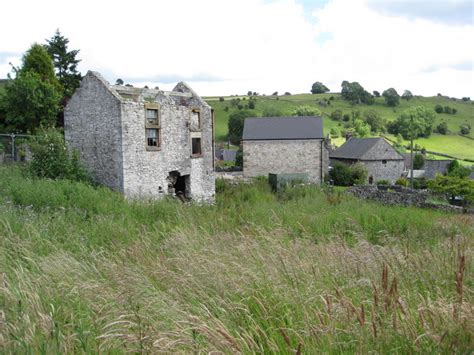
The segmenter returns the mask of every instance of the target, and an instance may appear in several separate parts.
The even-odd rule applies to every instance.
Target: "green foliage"
[[[124,84],[124,81],[120,78],[118,78],[115,83],[115,85],[119,85],[120,86]]]
[[[331,138],[336,138],[340,137],[341,132],[340,131],[337,127],[333,127],[332,129],[331,127],[330,134]]]
[[[399,105],[400,101],[400,97],[396,90],[393,88],[389,88],[382,93],[382,95],[385,99],[385,102],[387,106],[392,107]]]
[[[69,40],[60,34],[59,28],[57,29],[53,37],[47,41],[45,48],[53,60],[55,70],[56,70],[57,77],[64,90],[62,94],[66,97],[71,97],[75,90],[79,87],[82,77],[80,73],[77,69],[77,66],[81,60],[75,59],[79,52],[79,50],[74,50],[68,51],[68,46]]]
[[[0,141],[0,154],[3,154],[5,151],[5,147]]]
[[[321,115],[321,112],[317,108],[309,106],[310,105],[302,105],[297,107],[296,107],[294,111],[292,112],[292,116],[317,116]]]
[[[251,112],[247,110],[240,110],[234,112],[230,114],[228,124],[228,138],[232,144],[239,145],[242,138],[243,131],[245,118],[251,117],[253,116]]]
[[[58,112],[60,111],[60,104],[61,95],[55,86],[46,80],[42,80],[39,74],[32,72],[22,72],[22,74],[10,81],[6,87],[6,93],[2,105],[5,112],[5,120],[4,124],[9,131],[20,132],[24,133],[29,132],[34,133],[37,128],[41,125],[48,126],[53,125],[56,121]]]
[[[329,90],[325,85],[320,82],[316,82],[312,84],[311,93],[314,94],[320,94],[324,93],[329,92]]]
[[[390,185],[390,181],[385,179],[381,179],[377,181],[376,184],[377,185]]]
[[[428,187],[428,179],[427,181],[425,177],[422,177],[418,178],[414,178],[413,181],[413,188],[416,189],[427,189]]]
[[[474,202],[474,181],[466,178],[462,178],[458,176],[449,175],[447,176],[437,175],[434,180],[428,181],[428,188],[435,192],[447,195],[449,200],[453,200],[457,195],[463,198],[464,205],[470,204]]]
[[[471,171],[472,170],[467,167],[462,165],[456,160],[454,160],[448,165],[447,170],[447,175],[449,176],[462,178],[466,178],[470,175]]]
[[[283,112],[274,106],[269,106],[264,108],[262,113],[262,117],[279,117],[283,116]]]
[[[425,163],[425,159],[423,155],[421,154],[415,154],[413,158],[413,169],[416,170],[422,169]]]
[[[87,182],[91,181],[89,176],[79,160],[79,156],[77,152],[70,152],[66,146],[63,134],[56,129],[52,128],[40,129],[35,137],[31,141],[29,146],[32,154],[32,160],[30,164],[30,170],[33,175],[41,178],[60,179],[66,179]]]
[[[369,105],[373,103],[373,99],[372,95],[365,90],[358,82],[353,82],[351,83],[347,81],[343,81],[341,85],[342,86],[341,95],[343,99],[348,101],[354,104],[359,104],[364,103]]]
[[[375,91],[377,90],[373,91],[374,98],[375,96],[377,98],[381,96],[379,91]]]
[[[468,123],[464,123],[460,125],[460,133],[463,135],[468,135],[470,133],[471,129],[471,125]]]
[[[446,122],[444,121],[442,121],[436,126],[435,131],[437,133],[445,135],[448,134],[448,126]]]
[[[363,165],[358,163],[352,165],[348,165],[340,163],[336,163],[333,167],[329,172],[329,178],[333,181],[334,185],[339,186],[344,186],[361,185],[367,183],[367,171]]]
[[[444,110],[442,105],[438,104],[436,104],[434,108],[434,111],[439,114],[442,113],[443,113]]]
[[[239,167],[243,167],[243,151],[242,146],[240,146],[236,154],[235,165]]]
[[[412,99],[413,98],[413,94],[409,90],[405,90],[401,97],[401,98],[406,100],[408,101]]]
[[[224,97],[219,97],[219,101],[222,102],[224,101]]]
[[[340,110],[336,110],[332,112],[330,116],[331,120],[338,121],[342,121],[343,116],[343,112]]]
[[[364,111],[363,117],[364,121],[369,125],[372,132],[384,132],[386,123],[384,119],[382,117],[377,111],[374,110]]]
[[[250,98],[248,104],[248,108],[253,110],[254,108],[255,110],[256,104],[256,99]]]
[[[408,187],[410,183],[409,183],[408,179],[401,177],[396,180],[395,185],[404,186],[404,187]]]
[[[21,77],[29,73],[33,73],[37,74],[41,81],[47,82],[53,86],[61,92],[62,88],[55,74],[54,70],[54,66],[50,56],[44,47],[40,45],[35,43],[27,51],[24,55],[22,59],[22,65],[19,69],[15,69],[17,77]]]
[[[389,128],[390,133],[397,134],[401,134],[403,138],[408,140],[420,137],[429,137],[432,132],[434,120],[434,114],[429,110],[422,106],[418,106],[404,111]]]

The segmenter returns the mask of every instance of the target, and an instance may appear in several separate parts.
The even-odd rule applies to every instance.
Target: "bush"
[[[460,133],[463,135],[468,135],[470,132],[471,127],[470,124],[466,123],[464,123],[460,125]]]
[[[336,121],[341,121],[343,117],[343,114],[341,110],[334,110],[330,115],[330,119]]]
[[[219,101],[222,102],[224,101],[224,97],[219,97]]]
[[[64,136],[59,130],[52,128],[46,129],[42,128],[30,143],[30,148],[32,155],[32,160],[29,167],[32,174],[40,178],[61,179],[65,179],[86,182],[91,182],[91,179],[86,170],[80,162],[78,151],[69,151],[65,143]]]
[[[408,179],[401,177],[402,178],[397,179],[395,183],[395,185],[397,185],[407,187],[409,186],[409,182]]]
[[[321,113],[318,109],[307,105],[301,105],[303,106],[298,106],[292,113],[293,116],[319,116]]]
[[[414,178],[413,181],[413,188],[416,189],[427,189],[428,187],[428,182],[425,177],[421,177],[419,178]]]
[[[289,92],[285,92],[284,94],[285,96],[289,96],[292,94]]]
[[[413,168],[414,170],[418,170],[422,168],[424,166],[425,160],[423,155],[421,154],[415,154],[413,158]]]
[[[447,123],[443,121],[444,122],[439,123],[435,129],[435,132],[441,134],[446,135],[448,132],[448,128]]]
[[[463,97],[462,100],[466,102],[469,101],[470,101],[470,97]]]
[[[329,173],[329,177],[333,182],[336,186],[349,186],[356,185],[365,184],[367,180],[367,171],[363,165],[358,163],[353,165],[347,165],[340,163],[336,163]]]
[[[389,181],[385,179],[380,179],[382,180],[378,180],[376,183],[376,185],[390,185],[390,182]]]
[[[332,129],[331,127],[330,134],[331,138],[338,138],[340,136],[340,132],[338,128],[334,127]]]
[[[237,152],[236,155],[235,165],[239,167],[243,167],[243,152],[242,147],[240,147]]]
[[[452,114],[452,108],[449,106],[445,106],[444,109],[444,113],[448,114]]]
[[[434,108],[434,111],[439,114],[442,113],[443,113],[444,109],[443,108],[440,104],[436,104]]]

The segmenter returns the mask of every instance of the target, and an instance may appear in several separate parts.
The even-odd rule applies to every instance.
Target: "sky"
[[[98,71],[113,84],[118,77],[135,86],[147,86],[171,90],[178,81],[186,81],[200,96],[243,94],[250,90],[269,95],[275,92],[308,93],[316,80],[322,82],[333,92],[340,92],[342,80],[357,81],[370,92],[394,87],[400,94],[407,89],[416,95],[433,96],[439,93],[455,97],[474,96],[474,17],[472,0],[223,0],[113,0],[71,2],[67,0],[17,0],[1,2],[0,41],[0,79],[12,71],[10,64],[19,65],[23,54],[34,42],[43,43],[58,29],[70,40],[69,49],[79,49],[80,69],[83,75],[89,70]]]

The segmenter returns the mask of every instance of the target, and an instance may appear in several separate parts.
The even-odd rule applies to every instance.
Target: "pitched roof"
[[[377,138],[352,138],[345,142],[341,147],[330,153],[330,158],[350,159],[359,160],[404,160],[404,157],[395,150],[384,138],[379,137]]]
[[[312,139],[320,139],[324,138],[323,133],[323,126],[321,117],[309,116],[304,117],[274,117],[246,118],[245,120],[242,140],[289,140]]]

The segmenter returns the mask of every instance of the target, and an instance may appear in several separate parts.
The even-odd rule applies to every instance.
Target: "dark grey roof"
[[[245,120],[242,140],[288,140],[311,139],[323,139],[323,125],[321,117],[307,116],[305,117],[274,117],[246,118]]]
[[[395,150],[384,138],[378,137],[374,138],[352,138],[345,142],[341,147],[330,153],[330,158],[342,159],[361,160],[404,160],[404,157]]]

